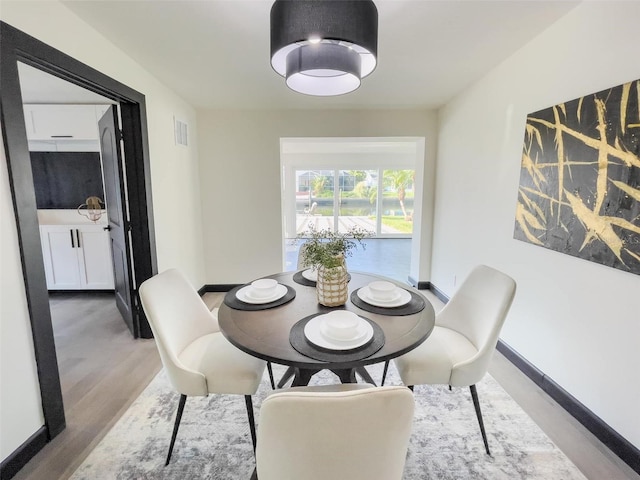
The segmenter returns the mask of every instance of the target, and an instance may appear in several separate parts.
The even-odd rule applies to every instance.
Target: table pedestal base
[[[303,369],[295,367],[289,367],[278,384],[278,388],[282,388],[291,377],[294,376],[292,387],[299,386],[307,386],[313,375],[324,369]],[[356,373],[366,382],[375,386],[377,385],[364,367],[356,367],[358,368],[344,369],[329,369],[339,377],[342,383],[357,383]]]

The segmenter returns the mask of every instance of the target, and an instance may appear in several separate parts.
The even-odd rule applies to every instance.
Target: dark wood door
[[[116,305],[133,336],[137,338],[139,334],[132,304],[134,293],[131,263],[129,233],[127,217],[127,204],[124,194],[125,190],[122,157],[120,145],[120,133],[116,108],[111,105],[99,121],[100,146],[101,150],[105,191],[105,202],[107,210],[108,225],[113,263]]]

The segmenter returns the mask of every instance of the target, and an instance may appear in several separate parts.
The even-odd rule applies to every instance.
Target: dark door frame
[[[28,148],[21,92],[18,73],[18,61],[25,63],[118,102],[120,106],[125,160],[126,185],[129,202],[133,267],[137,285],[157,272],[155,240],[153,224],[149,154],[147,131],[145,96],[140,93],[44,43],[5,23],[0,21],[0,85],[0,108],[3,138],[19,241],[23,274],[35,352],[47,440],[51,440],[65,428],[65,419],[40,239],[32,172]],[[134,337],[151,338],[151,331],[149,325],[140,308],[135,308],[138,313]]]

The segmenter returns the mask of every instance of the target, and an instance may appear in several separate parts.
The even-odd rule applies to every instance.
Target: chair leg
[[[273,390],[277,389],[276,388],[273,373],[272,366],[271,362],[267,362],[267,368],[269,376],[272,389]]]
[[[282,388],[286,383],[289,379],[295,375],[295,371],[294,367],[288,367],[287,371],[285,373],[278,384],[278,388]]]
[[[362,379],[366,383],[376,386],[375,382],[374,381],[368,372],[365,367],[359,367],[355,369],[355,373],[357,373]]]
[[[173,432],[165,465],[166,466],[169,464],[174,446],[176,438],[184,408],[187,396],[183,394],[181,394],[175,421],[174,426]]]
[[[254,453],[255,455],[256,445],[256,432],[253,407],[251,395],[245,395],[245,400],[248,417],[250,429]]]
[[[386,361],[385,361],[382,378],[381,382],[381,386],[384,386],[385,381],[387,374],[390,361],[388,360]]]
[[[473,401],[479,424],[483,439],[487,455],[491,455],[489,448],[485,430],[481,411],[477,393],[476,386],[471,384],[470,389]]]

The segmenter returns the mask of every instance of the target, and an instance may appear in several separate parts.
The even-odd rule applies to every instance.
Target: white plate
[[[373,336],[373,328],[370,323],[361,318],[358,327],[358,334],[355,339],[346,341],[340,340],[334,340],[325,336],[322,332],[322,327],[324,323],[323,314],[313,318],[305,325],[304,332],[307,339],[313,344],[322,348],[334,350],[349,350],[366,344]]]
[[[281,284],[277,284],[275,293],[271,297],[263,298],[257,298],[252,296],[251,293],[252,289],[251,285],[244,286],[236,292],[236,297],[240,300],[246,303],[255,304],[263,304],[272,302],[277,300],[283,297],[288,291],[286,286]]]
[[[317,270],[311,269],[307,269],[302,272],[302,276],[306,279],[310,281],[317,282]]]
[[[327,326],[326,323],[322,323],[320,327],[320,332],[324,337],[330,341],[337,343],[345,343],[343,342],[352,343],[357,342],[361,340],[368,334],[368,330],[359,323],[357,328],[356,335],[352,338],[345,340],[331,335]]]
[[[405,305],[411,301],[411,293],[403,288],[398,288],[399,295],[392,300],[380,300],[372,298],[368,285],[357,290],[358,297],[365,302],[372,305],[387,308],[393,308]]]

